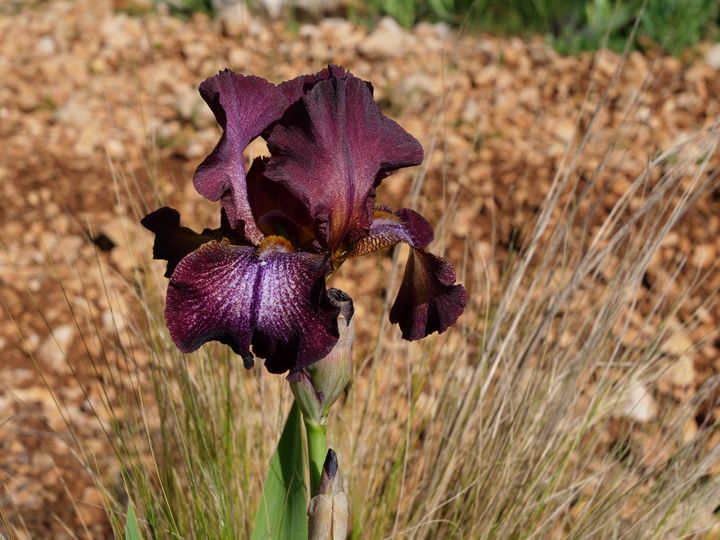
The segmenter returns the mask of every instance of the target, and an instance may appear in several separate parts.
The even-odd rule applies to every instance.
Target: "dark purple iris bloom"
[[[391,322],[398,323],[406,340],[420,339],[433,332],[443,332],[458,319],[465,306],[465,288],[455,283],[455,271],[449,262],[424,250],[433,238],[432,228],[424,218],[411,209],[392,210],[375,205],[375,191],[383,179],[399,168],[420,164],[424,154],[418,141],[380,111],[372,96],[372,85],[333,65],[317,74],[302,76],[276,86],[261,78],[224,71],[202,83],[199,90],[224,131],[218,145],[196,170],[193,182],[198,192],[211,201],[222,201],[221,227],[198,234],[180,225],[180,216],[174,209],[162,208],[143,218],[143,225],[155,233],[154,258],[167,260],[169,283],[165,314],[171,337],[182,351],[191,352],[212,339],[229,345],[251,367],[254,355],[264,359],[270,372],[296,371],[326,356],[338,340],[338,301],[326,290],[325,279],[347,259],[406,242],[412,249],[399,293],[390,313]],[[271,157],[256,158],[247,172],[245,167],[244,148],[259,135],[267,141]]]

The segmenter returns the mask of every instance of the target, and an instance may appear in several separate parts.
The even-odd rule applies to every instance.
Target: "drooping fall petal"
[[[327,263],[307,253],[291,252],[281,239],[267,239],[259,250],[248,246],[235,246],[223,241],[208,242],[183,259],[172,274],[168,290],[165,314],[172,339],[183,352],[191,352],[206,342],[216,340],[231,346],[236,353],[242,356],[246,366],[252,366],[251,344],[256,356],[266,359],[265,365],[270,372],[279,373],[304,367],[324,357],[332,348],[338,338],[337,320],[338,308],[328,302],[324,281]]]
[[[200,93],[212,110],[223,131],[221,138],[214,150],[198,167],[193,180],[195,187],[200,194],[212,201],[221,200],[232,228],[242,227],[245,238],[256,245],[262,240],[262,234],[254,222],[247,198],[245,163],[243,152],[249,143],[267,129],[270,124],[280,118],[288,105],[284,93],[276,86],[259,77],[238,75],[228,70],[224,71],[200,84]]]
[[[332,251],[347,240],[364,236],[372,222],[374,189],[385,176],[399,168],[419,164],[422,160],[423,152],[419,143],[396,123],[382,114],[373,99],[371,90],[365,82],[348,73],[340,77],[332,76],[318,82],[298,101],[288,109],[280,121],[273,126],[268,137],[268,147],[272,155],[266,166],[265,176],[283,185],[302,202],[319,225],[315,231],[321,244]]]
[[[142,225],[156,235],[153,246],[153,258],[168,261],[165,277],[170,277],[178,263],[187,255],[206,243],[217,237],[218,231],[206,230],[199,234],[189,228],[180,225],[180,214],[174,209],[167,207],[162,207],[144,217],[141,221]]]
[[[466,294],[463,286],[455,283],[455,272],[451,264],[446,260],[421,249],[411,249],[400,290],[390,312],[390,322],[399,324],[403,338],[410,340],[420,339],[436,331],[442,333],[455,322],[462,313],[466,303]]]
[[[400,242],[405,242],[412,248],[398,295],[390,313],[391,322],[400,324],[403,338],[411,340],[420,339],[435,331],[442,332],[454,323],[463,311],[466,301],[464,287],[455,284],[455,271],[449,262],[428,252],[424,248],[432,241],[434,236],[431,225],[418,213],[410,209],[401,209],[394,213],[384,208],[377,208],[374,213],[374,220],[366,236],[357,240],[344,255],[344,258],[360,256],[393,246]]]
[[[367,234],[354,242],[346,254],[346,258],[361,256],[393,246],[400,242],[408,243],[411,247],[424,248],[435,238],[432,227],[423,216],[411,209],[403,208],[394,213],[385,209],[376,209],[373,215],[373,222]]]

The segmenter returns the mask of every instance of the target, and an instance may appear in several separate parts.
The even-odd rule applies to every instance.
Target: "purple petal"
[[[180,226],[180,214],[174,209],[167,207],[163,207],[145,216],[140,223],[155,234],[155,238],[153,246],[153,259],[160,259],[168,261],[165,277],[170,277],[178,263],[187,255],[214,238],[218,231],[204,230],[203,234],[199,234],[188,228]]]
[[[315,74],[300,76],[282,83],[278,86],[285,95],[289,103],[292,104],[305,95],[308,91],[312,89],[316,83],[327,79],[331,76],[339,78],[346,76],[346,71],[342,67],[334,65],[329,65],[328,67]]]
[[[327,80],[319,81],[297,102],[289,108],[281,120],[273,126],[267,141],[272,156],[267,164],[265,173],[268,178],[282,184],[308,208],[312,217],[319,223],[316,232],[322,245],[333,250],[342,245],[343,241],[364,236],[371,224],[373,207],[374,189],[382,178],[398,168],[419,164],[422,160],[422,146],[396,123],[383,115],[373,100],[371,91],[366,83],[348,73],[342,77],[330,76]]]
[[[434,234],[431,226],[423,216],[413,210],[404,208],[394,213],[384,209],[375,209],[374,218],[367,235],[357,240],[345,254],[345,258],[360,256],[390,247],[400,242],[405,242],[415,248],[424,248],[433,240]]]
[[[314,221],[309,214],[307,209],[285,186],[269,180],[263,174],[268,157],[259,157],[254,160],[247,177],[248,193],[248,199],[253,212],[254,219],[261,231],[267,235],[280,235],[289,238],[295,247],[307,247],[314,240],[315,230]]]
[[[344,256],[345,258],[359,256],[392,246],[402,241],[408,243],[412,248],[400,289],[390,314],[391,323],[400,323],[403,338],[413,340],[420,339],[435,331],[442,332],[454,323],[463,311],[466,302],[464,287],[455,284],[455,272],[449,262],[428,252],[423,249],[433,240],[432,227],[421,215],[411,209],[401,209],[394,213],[384,208],[375,209],[373,222],[366,236],[356,241]]]
[[[463,286],[455,283],[455,271],[449,262],[422,249],[413,248],[407,263],[402,283],[395,302],[390,311],[390,322],[399,323],[403,338],[410,340],[420,339],[436,331],[441,333],[454,324],[463,311],[466,303],[466,294]]]
[[[206,244],[183,259],[172,274],[168,290],[165,314],[172,339],[183,352],[192,352],[208,341],[217,340],[228,345],[241,356],[248,367],[253,363],[252,345],[254,354],[266,360],[266,368],[274,373],[301,368],[326,356],[338,340],[337,317],[339,309],[328,302],[324,279],[328,264],[307,253],[289,252],[289,243],[277,237],[266,238],[259,249],[214,241]]]
[[[245,163],[243,152],[249,143],[267,129],[270,124],[280,118],[288,105],[287,99],[279,88],[259,77],[237,75],[227,69],[200,84],[200,93],[212,110],[223,131],[220,141],[209,156],[197,168],[193,181],[198,192],[211,201],[221,200],[232,228],[244,225],[244,237],[256,244],[262,240],[262,234],[254,222],[247,198]]]

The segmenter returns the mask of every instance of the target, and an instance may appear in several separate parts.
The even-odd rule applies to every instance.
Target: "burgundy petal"
[[[281,90],[285,95],[289,103],[291,104],[298,100],[314,86],[318,82],[329,79],[331,75],[338,78],[345,76],[346,72],[342,67],[334,65],[330,65],[316,74],[307,75],[303,75],[284,82],[278,85]]]
[[[193,181],[198,192],[213,202],[221,199],[232,228],[244,225],[244,236],[251,242],[257,244],[262,240],[262,234],[254,222],[247,198],[245,165],[243,151],[250,142],[268,128],[271,123],[280,118],[289,104],[280,88],[259,77],[238,75],[228,70],[224,70],[200,84],[200,93],[212,110],[223,131],[220,141],[209,156],[197,168]]]
[[[215,241],[207,243],[183,259],[172,274],[168,290],[165,314],[172,339],[183,352],[192,352],[208,341],[217,340],[231,346],[236,353],[242,356],[246,366],[252,366],[251,344],[255,355],[266,359],[266,368],[273,373],[281,373],[290,369],[298,369],[322,358],[331,350],[338,338],[337,320],[338,308],[328,302],[324,279],[328,264],[309,254],[289,251],[289,244],[280,237],[266,238],[259,249]]]
[[[280,235],[290,239],[293,245],[300,248],[308,246],[314,239],[315,229],[314,222],[305,206],[284,186],[268,179],[263,174],[268,157],[259,157],[254,160],[247,177],[248,197],[255,221],[263,233],[267,235]]]
[[[333,251],[345,240],[364,236],[371,224],[373,205],[374,189],[382,178],[398,168],[419,164],[422,160],[422,146],[396,123],[383,115],[373,100],[371,91],[366,83],[348,73],[339,78],[331,73],[327,80],[319,81],[297,102],[288,109],[282,119],[272,127],[268,140],[268,146],[272,156],[267,164],[265,173],[268,178],[282,184],[306,206],[319,225],[316,232],[321,243]]]
[[[442,333],[455,322],[463,312],[466,302],[466,294],[463,286],[455,283],[455,272],[451,264],[446,260],[421,249],[412,248],[407,264],[402,283],[395,301],[390,312],[390,322],[399,323],[403,338],[410,340],[420,339],[436,331]]]
[[[218,231],[205,230],[201,235],[189,228],[180,226],[180,214],[174,209],[167,207],[163,207],[145,216],[140,223],[155,234],[155,238],[153,246],[153,259],[160,259],[168,261],[165,277],[170,277],[178,263],[187,255],[214,238]]]
[[[423,216],[413,210],[404,208],[393,213],[385,209],[375,209],[374,218],[371,226],[366,236],[360,238],[354,243],[345,255],[346,258],[364,255],[393,246],[399,242],[405,242],[415,248],[424,248],[433,240],[434,234],[431,226]]]
[[[400,324],[403,337],[410,340],[420,339],[435,331],[442,332],[454,323],[463,311],[466,300],[464,287],[455,284],[455,272],[449,262],[424,250],[433,239],[432,227],[421,215],[410,209],[401,209],[394,213],[385,208],[376,208],[373,222],[366,236],[357,240],[343,256],[342,259],[363,255],[392,246],[400,242],[408,243],[412,248],[398,295],[390,313],[391,322]]]

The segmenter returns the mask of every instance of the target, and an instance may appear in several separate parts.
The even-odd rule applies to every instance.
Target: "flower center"
[[[295,250],[289,240],[281,236],[273,235],[264,237],[257,249],[257,257],[262,260],[271,254],[280,252],[283,253],[289,253]]]

